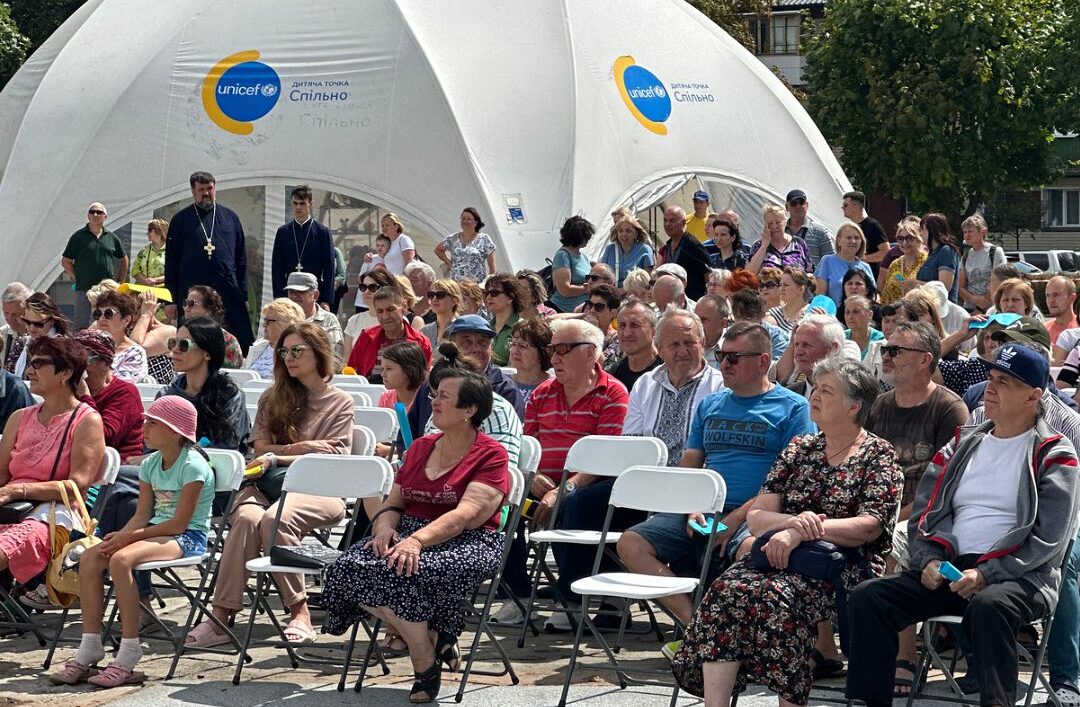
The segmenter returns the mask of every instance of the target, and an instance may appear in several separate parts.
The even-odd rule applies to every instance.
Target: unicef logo
[[[636,64],[632,56],[622,56],[615,60],[614,71],[616,84],[624,103],[633,116],[645,127],[655,134],[667,135],[667,128],[664,124],[671,115],[672,103],[667,90],[659,78],[651,72]]]
[[[237,53],[225,58],[213,67],[204,80],[202,91],[204,108],[212,121],[226,131],[240,135],[249,135],[253,130],[253,122],[267,115],[275,106],[279,98],[281,86],[280,78],[274,68],[257,60],[261,57],[257,51],[251,50]]]

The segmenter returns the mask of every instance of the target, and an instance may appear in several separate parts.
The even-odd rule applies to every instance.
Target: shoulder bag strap
[[[68,419],[63,433],[61,437],[60,443],[49,478],[50,481],[54,480],[66,441],[67,437],[72,425],[77,412],[79,411],[83,404],[80,402],[72,411]]]

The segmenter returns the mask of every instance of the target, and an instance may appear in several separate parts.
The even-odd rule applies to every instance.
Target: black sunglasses
[[[768,290],[775,289],[779,287],[779,283],[770,281],[771,282],[762,282],[760,285],[760,289],[764,290]]]
[[[92,215],[105,215],[106,212],[102,210],[95,209],[91,209],[87,212]]]
[[[504,291],[496,289],[489,289],[484,292],[485,297],[495,297],[506,294]]]
[[[440,300],[447,298],[450,294],[448,292],[439,290],[440,291],[430,290],[427,294],[428,299],[432,298]]]
[[[587,301],[582,304],[583,311],[593,310],[600,311],[605,311],[608,309],[608,305],[605,303],[598,303],[590,301]]]
[[[378,284],[369,284],[365,285],[360,283],[359,288],[360,291],[365,291],[373,293],[380,289],[382,286]]]
[[[756,352],[717,351],[715,355],[718,363],[726,361],[730,365],[736,365],[741,358],[757,357],[764,354]]]
[[[887,355],[891,358],[896,358],[901,350],[923,353],[930,353],[930,352],[922,349],[898,345],[885,345],[881,347],[882,354]]]
[[[193,308],[197,307],[202,306],[202,303],[198,301],[190,299],[185,299],[182,304],[185,309]]]
[[[107,320],[112,320],[115,316],[120,315],[118,311],[110,307],[103,309],[94,309],[92,312],[92,317],[95,321],[103,317]]]
[[[55,362],[48,358],[34,358],[29,361],[28,365],[35,370],[40,370],[43,366],[51,365],[55,366]]]
[[[45,328],[50,320],[46,319],[38,321],[31,320],[24,318],[20,318],[23,324],[28,327],[41,328]]]
[[[571,352],[575,348],[588,345],[593,346],[592,342],[575,342],[571,343],[564,343],[548,345],[545,348],[549,355],[553,355],[557,354],[561,356],[565,356]]]
[[[181,338],[171,337],[167,339],[166,345],[168,350],[177,350],[181,353],[186,353],[192,349],[198,349],[199,347],[192,339],[186,338]]]
[[[589,274],[586,279],[590,282],[600,282],[609,281],[610,279],[605,276]]]

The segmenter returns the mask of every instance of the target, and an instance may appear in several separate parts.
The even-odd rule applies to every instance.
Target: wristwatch
[[[570,495],[577,487],[575,483],[571,481],[567,481],[564,486],[565,490],[565,495]]]

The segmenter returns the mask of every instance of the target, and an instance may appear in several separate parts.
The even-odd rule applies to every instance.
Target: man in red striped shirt
[[[556,377],[540,384],[531,394],[526,409],[524,433],[539,439],[543,451],[539,471],[532,483],[531,494],[540,500],[534,513],[534,521],[541,526],[547,521],[556,500],[558,481],[563,471],[568,450],[576,440],[588,435],[621,435],[629,398],[626,387],[600,367],[604,336],[597,327],[583,320],[557,320],[552,323],[552,339],[548,348]],[[614,480],[571,471],[556,526],[568,529],[601,529]],[[559,590],[563,597],[571,599],[570,585],[574,580],[590,575],[595,548],[558,544],[554,550],[559,569]],[[644,519],[640,512],[620,510],[612,521],[612,529],[624,529]]]

